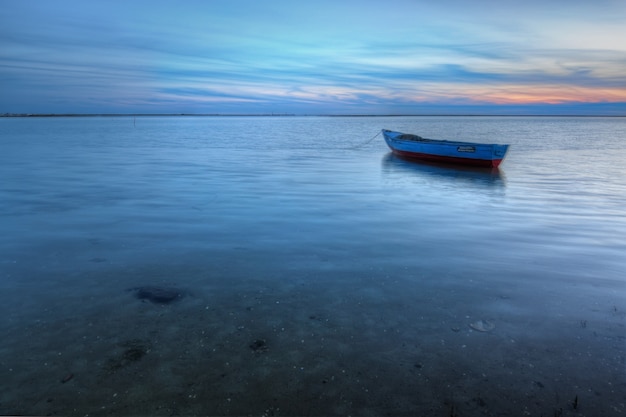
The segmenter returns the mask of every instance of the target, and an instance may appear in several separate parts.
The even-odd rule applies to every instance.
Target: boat
[[[387,144],[394,154],[403,157],[417,160],[458,164],[496,168],[500,165],[507,152],[509,145],[497,144],[488,144],[458,141],[429,139],[416,135],[382,129],[383,136]]]

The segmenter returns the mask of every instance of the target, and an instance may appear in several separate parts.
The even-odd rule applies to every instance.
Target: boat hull
[[[403,157],[417,160],[486,167],[498,167],[502,162],[508,149],[508,145],[491,144],[427,139],[414,135],[409,135],[398,132],[383,130],[383,135],[387,144],[394,154]]]

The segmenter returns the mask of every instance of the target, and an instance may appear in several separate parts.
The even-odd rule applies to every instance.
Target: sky
[[[299,0],[0,0],[0,113],[59,113],[342,114],[557,114],[626,115],[626,1],[622,0]]]

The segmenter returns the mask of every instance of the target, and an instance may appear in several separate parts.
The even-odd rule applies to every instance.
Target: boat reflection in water
[[[505,179],[504,175],[499,168],[481,167],[459,165],[422,161],[401,157],[390,152],[382,158],[382,168],[384,173],[391,174],[402,173],[403,175],[412,174],[425,178],[439,179],[448,182],[453,183],[458,186],[464,185],[478,187],[482,186],[495,187],[505,187]]]

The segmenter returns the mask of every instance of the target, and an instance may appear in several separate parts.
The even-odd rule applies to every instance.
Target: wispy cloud
[[[0,112],[107,112],[130,111],[167,112],[291,112],[414,112],[429,106],[554,104],[573,103],[614,103],[612,112],[626,114],[626,46],[617,40],[626,39],[626,9],[621,2],[606,0],[591,7],[585,2],[524,2],[494,2],[483,0],[483,7],[454,0],[433,3],[395,0],[387,3],[365,1],[296,3],[284,1],[257,2],[241,0],[206,2],[188,1],[174,7],[170,2],[82,2],[62,0],[55,2],[24,2],[5,4],[0,13]]]

